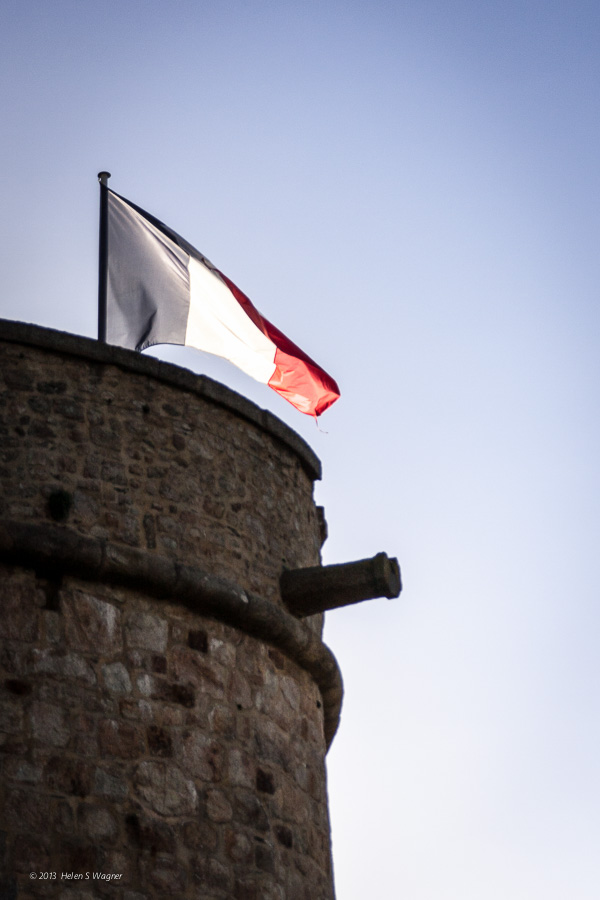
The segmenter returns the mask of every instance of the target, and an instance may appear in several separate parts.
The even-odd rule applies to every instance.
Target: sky
[[[335,377],[343,395],[315,427],[314,422],[225,362],[185,348],[159,348],[160,357],[216,378],[276,414],[307,440],[323,462],[323,480],[315,489],[330,524],[323,563],[359,560],[383,550],[400,561],[404,586],[400,599],[375,600],[328,614],[324,637],[341,665],[346,691],[340,728],[327,760],[337,900],[566,900],[597,900],[600,881],[600,698],[598,571],[600,430],[598,412],[600,310],[600,11],[595,1],[331,0],[265,0],[84,2],[4,0],[0,12],[0,109],[4,135],[0,148],[0,316],[96,337],[98,170],[111,171],[110,186],[178,231],[232,279],[263,313]]]

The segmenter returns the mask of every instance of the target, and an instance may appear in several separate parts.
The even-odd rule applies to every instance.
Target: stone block
[[[35,740],[45,745],[55,747],[66,747],[69,742],[71,735],[68,717],[63,708],[45,703],[34,702],[31,707],[29,714],[29,722],[32,734]]]
[[[98,728],[99,748],[100,756],[104,758],[111,757],[126,759],[135,759],[145,753],[145,743],[141,732],[134,725],[114,719],[101,721]]]
[[[111,771],[101,768],[97,768],[94,773],[93,784],[93,792],[97,795],[115,801],[124,801],[128,794],[128,786],[127,782],[121,773],[117,771]]]
[[[223,791],[216,789],[209,789],[206,793],[205,801],[206,807],[206,813],[209,819],[216,823],[223,823],[231,820],[233,816],[233,810],[231,804]]]
[[[229,750],[228,779],[231,784],[244,787],[251,789],[255,786],[255,768],[256,764],[254,758],[245,751],[239,747],[233,747]]]
[[[275,874],[276,857],[275,852],[272,846],[266,842],[256,841],[254,851],[254,860],[256,868],[260,871],[271,874]]]
[[[125,823],[128,834],[133,844],[137,848],[136,855],[149,855],[153,857],[168,855],[173,856],[176,852],[177,844],[175,832],[172,826],[156,818],[138,811],[138,813],[129,814],[126,818]]]
[[[229,706],[218,705],[211,708],[208,719],[211,731],[215,734],[227,738],[233,738],[236,733],[236,716]]]
[[[45,783],[51,791],[71,796],[84,797],[91,792],[93,766],[88,762],[65,756],[54,756],[49,758],[45,766],[43,779]]]
[[[52,815],[52,805],[50,799],[46,797],[41,798],[36,790],[18,788],[5,791],[3,814],[4,823],[5,827],[12,823],[18,832],[37,833],[42,833],[51,819]]]
[[[235,666],[236,658],[236,647],[229,643],[211,636],[209,643],[209,651],[211,659],[217,664],[221,666],[225,669],[231,670]]]
[[[18,700],[8,699],[0,702],[0,732],[7,734],[15,735],[19,734],[23,731],[24,719],[22,704]]]
[[[151,721],[153,716],[152,704],[146,700],[141,700],[123,699],[119,701],[119,713],[125,719],[144,722]]]
[[[117,847],[115,848],[106,848],[103,857],[103,868],[104,872],[118,874],[122,876],[118,882],[113,882],[111,891],[107,893],[108,897],[115,896],[115,887],[117,883],[120,886],[127,884],[134,884],[138,883],[138,869],[137,860],[128,850],[121,850]]]
[[[194,881],[201,884],[204,890],[223,892],[221,896],[230,896],[230,891],[233,879],[233,874],[230,866],[225,866],[222,862],[214,858],[205,859],[200,857],[196,857],[191,860],[191,865]]]
[[[90,686],[95,685],[97,679],[92,665],[82,657],[74,653],[63,654],[58,647],[51,649],[33,650],[33,664],[34,672],[44,674],[53,675],[65,679],[79,681]]]
[[[155,679],[147,673],[145,673],[138,676],[136,680],[137,688],[140,694],[141,694],[145,697],[150,697],[154,691]]]
[[[120,695],[131,693],[132,687],[131,680],[128,672],[124,665],[120,662],[116,662],[103,666],[102,671],[104,685],[111,694]]]
[[[80,835],[86,836],[95,842],[107,842],[112,843],[116,839],[118,832],[118,826],[114,815],[105,807],[86,803],[79,806],[77,816],[78,831]]]
[[[114,605],[83,591],[63,592],[62,607],[68,644],[79,652],[100,656],[117,655],[122,650],[121,613]]]
[[[57,802],[54,818],[52,825],[54,830],[61,835],[75,835],[75,817],[71,803],[67,800],[61,800]]]
[[[59,705],[66,708],[83,708],[92,713],[103,713],[108,716],[111,712],[111,706],[112,702],[110,698],[99,696],[97,692],[87,688],[86,684],[64,680],[55,680],[49,678],[38,685],[39,698],[41,702],[47,702]]]
[[[187,778],[178,767],[167,763],[146,761],[141,763],[136,767],[133,781],[135,793],[142,803],[160,815],[169,816],[189,815],[196,810],[198,799],[196,789],[192,781]]]
[[[212,663],[205,655],[187,647],[178,646],[173,649],[171,658],[173,674],[178,681],[186,682],[198,685],[201,689],[217,699],[224,698],[224,680],[221,668]]]
[[[0,637],[23,642],[31,642],[36,639],[38,631],[38,608],[44,605],[45,600],[43,592],[30,586],[15,584],[12,579],[0,579],[0,606],[2,610],[2,616],[0,616]]]
[[[266,833],[269,829],[269,820],[264,805],[255,793],[248,791],[241,791],[236,794],[234,801],[235,819],[258,833]]]
[[[260,726],[255,729],[255,746],[258,759],[277,765],[286,771],[290,771],[296,760],[294,746],[290,744],[289,735],[274,723],[263,716],[260,722]]]
[[[222,780],[224,764],[224,750],[218,742],[198,730],[184,732],[178,755],[182,768],[196,780],[207,782],[218,782]]]
[[[125,629],[126,640],[129,647],[146,649],[161,653],[166,652],[168,635],[168,627],[165,620],[157,616],[148,613],[135,611],[129,615]]]
[[[185,889],[187,882],[187,873],[185,869],[174,860],[160,859],[153,867],[149,869],[149,881],[164,895],[171,895],[174,893],[182,893]]]
[[[4,763],[4,775],[9,780],[25,784],[36,784],[40,782],[42,777],[42,769],[41,765],[36,765],[26,760],[23,760],[17,757],[7,757]]]
[[[225,852],[230,860],[235,863],[247,865],[253,861],[254,851],[254,843],[246,833],[241,831],[229,828],[225,830],[224,840]]]
[[[157,726],[168,729],[175,729],[187,723],[187,707],[173,706],[158,702],[153,702],[153,719]]]
[[[57,645],[62,639],[62,618],[59,613],[48,610],[44,610],[43,613],[44,633],[46,642],[53,645]]]
[[[213,851],[217,848],[218,840],[218,833],[216,828],[204,820],[200,819],[187,822],[183,825],[181,832],[181,840],[186,848],[194,850],[209,851]]]

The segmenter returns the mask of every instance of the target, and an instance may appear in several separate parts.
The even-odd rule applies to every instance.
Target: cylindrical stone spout
[[[397,558],[390,558],[383,551],[372,558],[349,563],[326,566],[318,566],[284,571],[280,578],[281,595],[284,603],[291,613],[299,617],[304,617],[336,608],[379,597],[396,598],[402,589],[399,564]]]

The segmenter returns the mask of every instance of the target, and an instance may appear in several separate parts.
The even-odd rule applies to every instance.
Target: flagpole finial
[[[106,171],[102,171],[98,173],[98,179],[101,185],[106,186],[107,186],[108,179],[111,177],[111,173]]]

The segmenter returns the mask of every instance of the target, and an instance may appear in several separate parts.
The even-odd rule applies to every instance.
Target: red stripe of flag
[[[319,416],[339,398],[340,394],[337,382],[285,335],[260,314],[249,299],[227,276],[217,270],[242,308],[254,324],[272,341],[276,348],[275,359],[276,370],[267,384],[300,411],[308,415]]]

